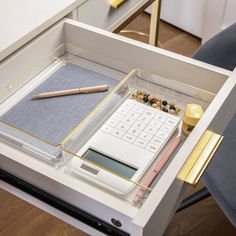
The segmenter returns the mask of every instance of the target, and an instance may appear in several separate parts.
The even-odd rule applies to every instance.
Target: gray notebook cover
[[[102,99],[110,93],[119,82],[118,80],[74,64],[67,64],[58,70],[29,94],[3,115],[0,118],[0,119],[13,125],[41,139],[53,144],[58,144],[83,120],[98,104]],[[88,94],[79,94],[45,99],[31,100],[33,94],[34,95],[43,92],[92,86],[101,85],[106,83],[109,87],[108,91]],[[13,135],[20,139],[28,139],[27,142],[37,145],[40,149],[40,145],[37,142],[30,140],[30,136],[25,135],[21,135],[19,131],[16,131]],[[14,129],[11,129],[11,135],[12,133]]]

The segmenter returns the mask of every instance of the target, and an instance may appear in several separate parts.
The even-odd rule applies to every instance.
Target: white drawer
[[[10,106],[22,98],[35,83],[36,75],[47,67],[51,67],[57,61],[54,57],[62,56],[67,52],[99,63],[123,73],[127,73],[136,68],[140,71],[144,71],[156,75],[161,78],[161,85],[170,89],[175,88],[179,93],[211,102],[201,120],[180,148],[175,156],[140,208],[129,201],[92,185],[67,173],[66,166],[55,168],[4,142],[0,142],[0,169],[7,172],[60,199],[86,212],[92,217],[100,219],[102,223],[96,227],[105,234],[110,234],[104,229],[103,224],[111,225],[110,230],[118,230],[116,235],[132,235],[136,236],[143,235],[148,236],[161,235],[164,231],[182,198],[187,186],[183,181],[177,178],[179,172],[206,130],[210,130],[221,135],[235,110],[233,103],[236,98],[235,84],[236,80],[236,74],[219,68],[132,40],[71,20],[65,19],[56,24],[6,60],[0,64],[0,78],[8,78],[8,83],[14,87],[13,93],[2,86],[0,110],[2,114]],[[111,219],[119,220],[120,226],[112,225]],[[16,83],[17,79],[24,80],[25,87]],[[156,85],[157,81],[154,75],[152,83]],[[16,68],[13,73],[11,68]],[[73,220],[72,224],[77,225]],[[87,229],[88,233],[92,232]]]
[[[87,24],[111,31],[113,31],[123,23],[138,10],[140,9],[144,9],[150,5],[153,1],[151,0],[129,0],[127,1],[119,7],[115,9],[111,7],[111,2],[115,2],[114,1],[102,0],[89,0],[79,7],[78,12],[78,17],[79,21]]]

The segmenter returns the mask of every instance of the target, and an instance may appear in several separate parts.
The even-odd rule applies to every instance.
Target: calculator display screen
[[[118,174],[124,177],[126,177],[130,179],[134,175],[137,170],[137,169],[134,168],[107,156],[103,154],[98,152],[91,149],[88,149],[83,156],[84,158],[97,164]]]

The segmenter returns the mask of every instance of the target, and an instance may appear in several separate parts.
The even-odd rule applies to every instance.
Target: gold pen
[[[41,93],[32,96],[33,101],[35,99],[37,99],[48,98],[62,96],[77,94],[81,94],[92,93],[100,92],[108,90],[108,85],[98,85],[100,86],[85,87],[73,89],[63,90],[54,91]]]

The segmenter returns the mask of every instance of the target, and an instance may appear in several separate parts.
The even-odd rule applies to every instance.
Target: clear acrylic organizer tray
[[[66,173],[75,178],[89,183],[96,187],[102,188],[106,191],[126,200],[135,206],[140,207],[167,168],[169,164],[174,157],[176,152],[182,145],[186,138],[182,133],[182,122],[165,145],[155,158],[152,163],[141,177],[137,181],[133,181],[132,178],[126,175],[122,175],[121,172],[112,166],[102,164],[102,161],[95,161],[79,154],[86,144],[94,135],[124,102],[128,99],[133,99],[133,94],[139,90],[147,92],[147,93],[165,100],[173,102],[180,107],[180,112],[175,115],[181,119],[183,118],[185,105],[189,103],[196,103],[202,106],[205,111],[206,108],[214,95],[196,88],[182,85],[181,86],[173,81],[171,85],[168,80],[152,74],[139,70],[133,69],[126,77],[118,87],[121,88],[117,90],[120,98],[117,98],[117,93],[113,94],[107,99],[106,104],[98,106],[95,111],[80,124],[68,138],[64,146],[66,166],[67,164]],[[173,142],[180,134],[180,143],[174,152],[155,177],[148,186],[146,180],[155,169],[157,165],[161,162],[163,157]],[[123,193],[113,188],[113,184],[109,185],[109,181],[118,182],[122,181],[127,183],[130,187],[130,191]],[[95,179],[99,169],[101,169],[110,174],[110,178],[106,184],[100,183]],[[79,168],[75,168],[74,160],[78,158],[83,161],[84,165],[82,168],[89,172],[90,177],[87,178],[86,174],[80,172]],[[142,156],[134,156],[134,167],[135,165],[135,158],[142,158]],[[146,106],[148,106],[142,101],[140,102]],[[198,93],[198,97],[194,95]],[[113,179],[114,176],[118,177]]]
[[[181,133],[181,144],[187,138],[182,135],[181,126],[176,130],[145,172],[138,180],[134,181],[130,178],[122,175],[113,169],[99,164],[93,161],[89,160],[77,154],[83,147],[118,108],[138,90],[141,90],[167,101],[171,101],[177,104],[180,108],[179,118],[182,119],[186,104],[191,103],[196,103],[202,106],[205,110],[214,97],[214,94],[208,92],[191,86],[137,69],[130,70],[128,73],[117,66],[112,67],[113,62],[107,66],[106,63],[108,59],[100,58],[96,55],[95,60],[91,60],[92,53],[83,51],[70,45],[67,45],[67,53],[55,58],[51,58],[52,62],[48,67],[43,69],[9,99],[8,105],[4,106],[0,114],[0,140],[54,167],[60,167],[65,165],[65,174],[70,176],[77,180],[82,181],[104,190],[126,200],[139,207],[151,191],[162,175],[175,155],[175,151],[172,155],[152,181],[152,183],[147,185],[145,181],[158,164],[174,139]],[[102,169],[115,177],[116,181],[124,181],[129,185],[131,190],[125,194],[119,194],[111,188],[103,188],[101,183],[98,185],[94,180],[89,180],[76,171],[74,171],[72,161],[77,158],[81,159],[91,167]],[[72,88],[93,86],[104,84],[109,85],[109,90],[105,92],[89,94],[75,95],[35,100],[31,99],[33,95],[43,92],[68,89]],[[141,193],[142,197],[140,202],[137,196]]]
[[[53,166],[58,167],[62,166],[64,162],[63,146],[70,136],[92,111],[97,109],[98,104],[105,103],[108,97],[114,97],[119,100],[119,95],[116,94],[119,86],[126,74],[119,71],[108,68],[100,64],[70,54],[66,54],[59,58],[54,58],[54,62],[49,66],[43,70],[21,88],[8,100],[13,100],[1,109],[0,118],[0,140]],[[44,92],[102,85],[104,84],[108,85],[108,90],[103,92],[86,94],[64,96],[44,99],[32,99],[33,95]]]

